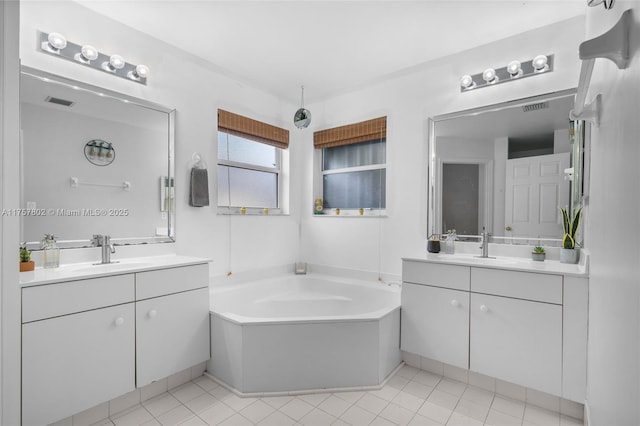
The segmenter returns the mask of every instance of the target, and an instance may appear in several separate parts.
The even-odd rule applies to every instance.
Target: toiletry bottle
[[[55,268],[59,267],[60,250],[56,243],[55,236],[52,234],[45,234],[42,244],[44,261],[44,268]]]
[[[445,253],[449,254],[454,254],[455,252],[455,240],[457,239],[456,230],[454,229],[452,230],[448,230],[446,241]]]

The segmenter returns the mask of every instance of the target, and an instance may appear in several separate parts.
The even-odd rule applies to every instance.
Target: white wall
[[[637,164],[640,159],[640,121],[638,117],[640,106],[640,8],[637,1],[616,1],[613,10],[607,11],[600,7],[588,9],[586,39],[598,36],[613,26],[625,9],[633,8],[633,25],[630,36],[630,49],[632,60],[628,68],[620,70],[611,62],[605,59],[597,59],[587,100],[593,99],[598,92],[602,94],[602,122],[599,128],[592,127],[590,197],[587,214],[586,243],[591,253],[589,297],[588,400],[592,425],[640,425],[640,315],[640,186],[640,169]]]
[[[578,81],[579,63],[577,56],[577,46],[584,36],[584,19],[580,17],[435,61],[374,85],[307,106],[314,114],[314,121],[309,129],[313,131],[360,121],[384,115],[388,116],[387,145],[387,218],[373,219],[360,219],[312,216],[313,198],[310,190],[303,193],[301,213],[304,258],[310,263],[399,275],[401,268],[401,257],[420,256],[424,253],[426,238],[427,118],[442,114],[575,87]],[[480,72],[490,66],[497,67],[515,58],[525,60],[533,57],[541,52],[555,54],[554,72],[545,75],[464,93],[459,92],[459,77],[464,74]],[[305,166],[305,188],[312,188],[312,133],[304,134],[303,148],[296,159]]]
[[[16,284],[18,280],[18,268],[16,255],[19,242],[19,220],[18,216],[2,215],[0,219],[0,289],[1,335],[0,346],[1,352],[0,377],[1,381],[0,396],[0,425],[16,425],[20,423],[20,290]],[[0,209],[13,209],[19,207],[19,189],[18,185],[19,171],[17,159],[19,151],[19,65],[18,49],[19,29],[19,11],[18,2],[10,1],[0,1],[0,166]]]
[[[93,12],[73,2],[29,2],[21,2],[20,56],[24,65],[145,99],[176,109],[176,147],[175,151],[177,204],[176,248],[181,254],[196,255],[214,259],[210,273],[215,275],[246,270],[290,264],[296,259],[299,246],[297,208],[300,191],[297,181],[292,181],[291,196],[291,215],[279,217],[230,217],[217,215],[215,205],[217,193],[215,170],[217,154],[217,109],[221,108],[292,130],[290,151],[293,156],[299,148],[298,133],[290,118],[297,107],[283,102],[268,93],[245,85],[221,74],[217,68],[170,46]],[[37,30],[47,32],[57,31],[64,34],[69,40],[80,44],[89,43],[106,53],[118,53],[133,63],[145,63],[152,70],[146,87],[75,63],[42,53],[37,50]],[[197,208],[188,206],[189,163],[193,152],[199,152],[209,165],[211,207]],[[300,172],[295,163],[290,170],[293,175]]]

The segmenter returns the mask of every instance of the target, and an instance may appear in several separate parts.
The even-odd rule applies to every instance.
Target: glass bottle
[[[56,243],[55,236],[52,234],[45,234],[45,235],[42,241],[42,245],[44,261],[44,268],[55,268],[59,267],[60,250]]]
[[[456,230],[454,229],[452,230],[448,230],[446,241],[446,253],[449,254],[454,254],[455,252],[455,240],[457,239]]]

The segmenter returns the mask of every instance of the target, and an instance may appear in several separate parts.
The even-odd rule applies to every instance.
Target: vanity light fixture
[[[96,48],[91,45],[81,45],[68,41],[62,34],[54,32],[50,33],[46,33],[40,32],[40,42],[39,47],[42,52],[58,56],[75,62],[87,66],[139,83],[146,85],[149,72],[149,67],[145,65],[137,65],[126,62],[122,56],[116,54],[110,55],[99,52]]]
[[[505,66],[501,68],[487,68],[484,72],[471,75],[463,75],[460,80],[460,91],[464,92],[487,86],[499,84],[553,71],[553,63],[554,55],[539,55],[528,61],[522,61],[514,60],[510,62]]]

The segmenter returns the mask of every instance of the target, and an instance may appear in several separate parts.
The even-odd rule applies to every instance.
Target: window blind
[[[260,121],[219,109],[218,112],[218,130],[237,136],[273,146],[283,149],[287,149],[289,144],[289,131]]]
[[[319,149],[353,144],[378,139],[386,138],[386,128],[387,116],[377,118],[357,123],[314,132],[314,147]]]

